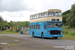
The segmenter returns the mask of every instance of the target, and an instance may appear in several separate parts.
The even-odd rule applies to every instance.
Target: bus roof
[[[54,11],[55,12],[56,11],[63,12],[59,9],[49,9],[46,11],[41,12],[33,14],[32,14],[29,16],[34,15],[41,13],[50,11]]]

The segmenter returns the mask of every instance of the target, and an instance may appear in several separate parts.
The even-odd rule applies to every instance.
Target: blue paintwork
[[[47,26],[47,29],[44,29],[44,23],[48,24],[46,23],[49,22],[61,22],[62,24],[62,21],[46,21],[42,22],[31,23],[28,25],[40,25],[40,29],[29,29],[29,33],[31,36],[33,31],[34,33],[34,35],[40,37],[41,37],[41,33],[43,32],[44,33],[44,37],[63,37],[63,35],[62,34],[58,35],[52,35],[48,34],[49,32],[47,31],[54,30],[61,30],[61,34],[62,32],[62,27],[60,27],[54,28],[56,27],[52,28],[48,28]]]

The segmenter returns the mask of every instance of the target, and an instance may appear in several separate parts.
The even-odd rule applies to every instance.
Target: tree
[[[4,20],[3,19],[1,15],[0,18],[0,22]]]
[[[70,10],[68,10],[64,12],[63,11],[62,15],[65,15],[70,13]]]
[[[73,4],[71,8],[70,12],[68,16],[69,16],[67,19],[68,26],[72,28],[75,27],[75,4]]]
[[[25,23],[25,27],[29,27],[29,21],[26,21]]]
[[[66,19],[67,19],[70,12],[70,10],[68,10],[62,13],[63,23],[66,25],[68,25]]]
[[[1,21],[0,24],[0,28],[3,27],[1,28],[6,27],[10,28],[9,27],[11,26],[7,23],[9,22],[4,21]],[[2,30],[3,30],[3,29],[2,28]]]

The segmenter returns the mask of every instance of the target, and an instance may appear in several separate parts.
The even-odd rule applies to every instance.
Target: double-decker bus
[[[49,9],[49,10],[42,12],[31,15],[30,14],[30,19],[29,30],[29,34],[33,36],[33,37],[37,36],[35,37],[42,37],[43,38],[48,37],[52,37],[56,39],[59,37],[63,37],[62,30],[62,11],[58,9]]]

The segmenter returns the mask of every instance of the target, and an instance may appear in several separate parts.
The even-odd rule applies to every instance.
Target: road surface
[[[54,47],[55,48],[65,48],[67,50],[75,50],[75,40],[71,40],[59,39],[54,39],[48,38],[44,39],[36,37],[36,38],[31,37],[33,36],[27,35],[15,34],[0,34],[0,36],[6,36],[18,38],[23,39],[25,39],[35,42],[46,44]]]

